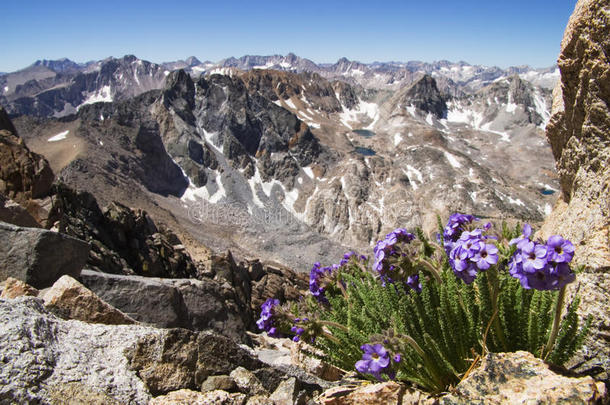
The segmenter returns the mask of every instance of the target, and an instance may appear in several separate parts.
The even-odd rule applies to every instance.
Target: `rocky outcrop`
[[[42,156],[30,151],[22,139],[18,136],[14,127],[4,110],[0,106],[0,193],[19,203],[23,203],[33,198],[41,198],[46,196],[49,192],[54,179],[53,173],[46,159]]]
[[[38,290],[26,283],[12,277],[7,278],[7,279],[0,283],[0,298],[10,299],[22,296],[38,296],[39,292]]]
[[[0,221],[23,227],[42,227],[31,214],[27,210],[17,203],[0,194]]]
[[[110,325],[131,324],[137,323],[136,321],[115,308],[109,305],[92,292],[70,276],[64,275],[54,283],[52,287],[43,292],[41,296],[47,309],[64,319],[72,319],[79,320],[90,323],[101,323]]]
[[[87,259],[89,252],[89,244],[80,240],[64,234],[36,228],[24,228],[0,222],[0,281],[10,277],[16,278],[37,288],[42,288],[50,286],[60,277],[66,274],[74,277],[78,277]]]
[[[11,300],[0,300],[0,323],[2,330],[0,337],[1,366],[0,371],[0,403],[51,403],[52,398],[58,398],[58,392],[69,392],[68,386],[78,380],[80,397],[105,395],[120,403],[146,404],[151,396],[145,385],[129,367],[129,363],[123,352],[141,336],[162,335],[163,331],[137,326],[113,326],[61,320],[49,313],[37,298],[24,297]]]
[[[175,234],[166,228],[157,226],[144,210],[133,210],[117,202],[113,202],[103,212],[99,207],[93,195],[87,192],[77,192],[64,185],[60,184],[54,187],[54,200],[50,216],[60,231],[91,243],[91,251],[87,264],[88,268],[115,274],[138,274],[146,276],[159,277],[188,278],[196,276],[197,272],[190,256]]]
[[[610,300],[606,292],[610,285],[610,63],[610,8],[604,0],[580,0],[576,5],[563,37],[558,63],[562,79],[554,91],[552,115],[546,134],[552,149],[561,183],[561,195],[538,234],[545,239],[556,233],[572,241],[575,247],[574,263],[586,265],[585,271],[578,276],[579,284],[570,286],[570,293],[578,292],[582,300],[579,309],[580,316],[592,316],[592,328],[583,348],[573,363],[577,370],[610,383],[610,320],[606,313]]]
[[[225,337],[209,333],[199,333],[181,329],[158,329],[137,325],[114,325],[92,324],[74,320],[61,320],[46,310],[38,298],[22,297],[11,300],[0,299],[0,365],[0,403],[26,403],[59,404],[63,394],[81,403],[104,404],[147,404],[154,396],[167,394],[166,398],[157,398],[154,403],[182,403],[200,398],[224,398],[231,403],[243,404],[248,398],[269,403],[268,394],[277,398],[294,397],[296,403],[305,403],[330,385],[295,369],[270,367],[258,360],[252,351]],[[242,384],[241,392],[238,384],[231,386],[223,385],[229,392],[216,389],[202,395],[194,392],[211,376],[230,376]],[[247,379],[261,383],[255,396],[244,383]]]
[[[413,105],[420,110],[434,115],[438,118],[446,118],[447,114],[447,107],[446,103],[437,87],[435,79],[429,75],[424,75],[423,77],[411,85],[404,93],[404,95],[401,100],[404,106]]]
[[[571,240],[576,246],[575,261],[599,270],[610,271],[610,86],[610,62],[607,57],[610,52],[610,27],[609,6],[605,0],[579,0],[565,31],[558,63],[561,74],[561,81],[554,93],[552,117],[547,129],[547,136],[557,163],[557,170],[560,177],[562,195],[542,230],[543,235],[559,234]]]
[[[105,301],[138,321],[160,327],[179,327],[194,330],[211,330],[242,342],[250,341],[245,332],[253,322],[251,312],[245,312],[238,306],[234,289],[228,284],[211,280],[175,279],[165,279],[136,276],[114,275],[84,269],[81,275],[82,283]]]
[[[440,399],[440,405],[450,405],[480,403],[490,404],[521,403],[560,403],[597,404],[608,399],[606,389],[603,383],[595,382],[591,377],[575,378],[566,377],[553,373],[543,361],[526,352],[488,354],[483,360],[481,365],[465,379],[457,385],[454,392]]]
[[[255,79],[263,81],[264,77],[248,76],[251,93],[242,78],[217,75],[202,77],[195,83],[184,71],[180,70],[169,75],[163,92],[154,109],[166,147],[169,153],[184,169],[191,180],[199,187],[204,186],[216,168],[211,147],[220,150],[234,168],[245,169],[251,176],[254,172],[254,157],[262,160],[259,169],[264,180],[275,178],[291,183],[299,166],[306,166],[316,159],[321,152],[320,145],[307,126],[293,114],[260,94]],[[202,159],[206,150],[211,159]]]

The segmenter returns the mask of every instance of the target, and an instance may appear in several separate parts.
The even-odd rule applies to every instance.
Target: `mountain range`
[[[430,233],[435,226],[435,214],[463,211],[483,217],[540,221],[553,205],[558,187],[553,157],[542,131],[549,119],[551,90],[560,76],[557,68],[533,69],[526,66],[504,69],[449,62],[394,62],[365,64],[341,58],[336,64],[321,64],[291,54],[229,58],[216,63],[199,61],[196,57],[157,65],[131,56],[79,64],[68,60],[38,61],[25,69],[0,76],[0,100],[31,149],[46,156],[64,183],[91,192],[105,205],[115,200],[146,209],[197,242],[217,250],[228,249],[305,270],[316,260],[331,262],[347,249],[365,249],[396,226],[422,226]]]

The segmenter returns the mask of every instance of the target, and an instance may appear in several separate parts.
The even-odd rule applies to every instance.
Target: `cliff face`
[[[561,73],[561,80],[554,92],[552,117],[546,131],[556,162],[561,184],[562,195],[541,231],[543,238],[553,234],[560,234],[572,240],[576,247],[576,257],[580,264],[585,264],[599,270],[610,270],[610,85],[610,6],[607,0],[579,0],[567,26],[562,43],[558,63]]]

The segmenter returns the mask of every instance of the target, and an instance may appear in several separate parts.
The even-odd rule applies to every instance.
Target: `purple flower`
[[[523,246],[529,242],[530,242],[530,238],[532,231],[532,229],[530,225],[526,223],[523,226],[522,234],[517,238],[512,239],[509,241],[509,245],[511,245],[516,244],[518,249],[523,249]]]
[[[257,327],[261,330],[265,330],[270,336],[279,337],[279,334],[277,328],[273,326],[274,307],[279,305],[280,303],[278,299],[268,298],[261,306],[262,311],[260,317],[256,323]]]
[[[548,249],[547,253],[549,260],[559,263],[560,262],[569,262],[572,260],[574,253],[574,247],[572,243],[568,240],[564,239],[558,235],[553,235],[548,239],[547,244]]]
[[[380,344],[369,345],[371,344],[366,344],[360,347],[364,352],[362,359],[355,363],[355,367],[357,371],[364,374],[368,373],[374,375],[376,378],[381,379],[381,372],[390,365],[390,357],[388,351]]]
[[[546,266],[547,262],[547,247],[543,245],[536,242],[528,242],[530,243],[523,244],[523,248],[521,250],[521,256],[523,264],[523,270],[526,272],[533,273],[541,269]]]
[[[498,262],[498,250],[496,246],[492,244],[486,244],[481,242],[480,247],[476,255],[474,256],[473,261],[476,262],[477,267],[481,270],[485,270]]]
[[[523,288],[542,290],[557,290],[574,281],[576,277],[568,264],[572,259],[574,248],[571,242],[557,235],[553,236],[544,244],[527,239],[531,233],[531,228],[528,224],[524,228],[524,237],[515,239],[509,243],[517,244],[517,249],[509,261],[509,274],[519,280]]]
[[[386,235],[384,239],[377,242],[374,251],[374,262],[372,267],[379,275],[384,286],[390,284],[401,281],[410,288],[417,291],[421,291],[421,287],[419,283],[419,279],[410,261],[411,259],[408,246],[416,237],[403,228],[398,228]]]
[[[398,353],[393,356],[393,360],[395,363],[399,363],[401,360],[401,355],[402,354]]]
[[[461,279],[467,284],[472,283],[475,279],[478,272],[486,270],[493,265],[497,264],[498,260],[498,250],[496,246],[486,241],[495,238],[483,234],[483,230],[478,228],[471,231],[464,230],[461,226],[476,220],[471,216],[466,216],[462,214],[455,214],[450,217],[450,221],[445,229],[444,237],[451,237],[444,240],[444,245],[449,259],[449,263],[456,276]],[[485,225],[485,230],[491,229],[489,225]],[[460,230],[459,235],[456,230]]]

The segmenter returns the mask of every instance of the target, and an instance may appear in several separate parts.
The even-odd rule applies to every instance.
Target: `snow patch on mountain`
[[[113,100],[111,89],[110,85],[106,85],[97,91],[88,95],[86,99],[77,107],[77,110],[81,108],[84,105],[96,103],[101,102],[112,102]]]
[[[69,130],[67,130],[53,136],[49,138],[48,137],[48,142],[55,142],[60,141],[66,139],[67,136],[69,132]]]

